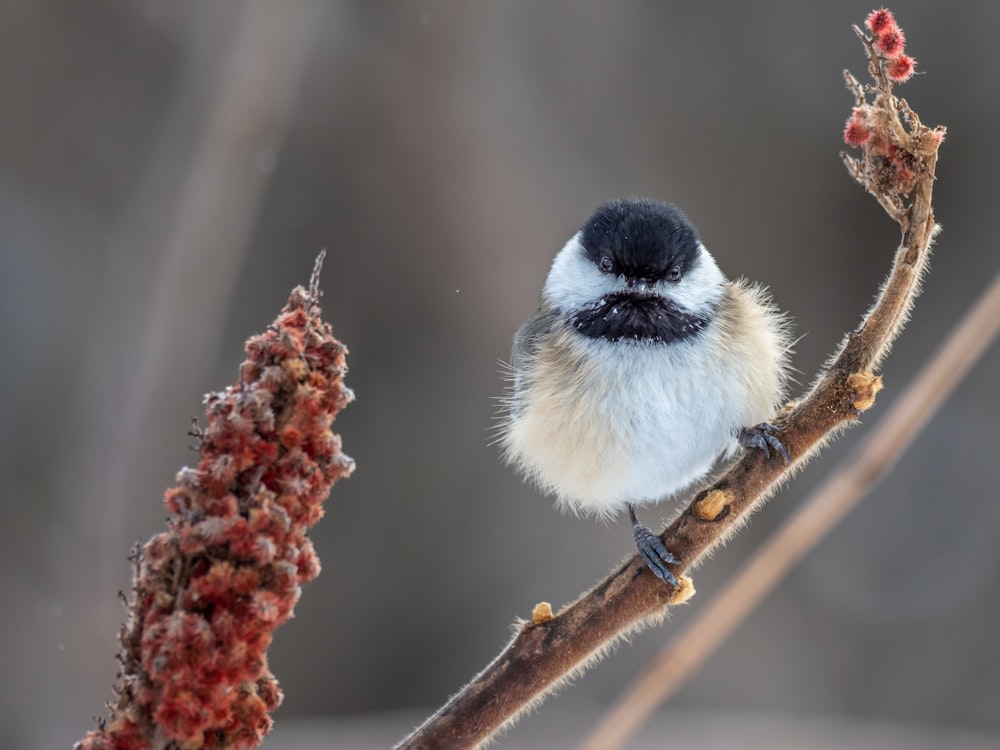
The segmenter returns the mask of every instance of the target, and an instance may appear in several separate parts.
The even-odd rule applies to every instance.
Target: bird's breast
[[[706,365],[699,347],[682,341],[669,344],[623,340],[615,342],[587,337],[567,326],[539,349],[521,375],[520,393],[515,395],[518,416],[510,422],[504,438],[508,455],[545,490],[555,494],[561,504],[577,512],[609,516],[628,503],[652,502],[673,494],[707,472],[718,455],[733,443],[732,396],[715,381],[697,376]]]

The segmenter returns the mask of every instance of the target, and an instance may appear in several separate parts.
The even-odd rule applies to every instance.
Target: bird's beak
[[[627,277],[625,281],[626,287],[630,292],[642,295],[650,295],[655,294],[655,282],[645,278]]]

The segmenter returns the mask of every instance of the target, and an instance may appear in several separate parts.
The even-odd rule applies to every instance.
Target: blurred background
[[[0,709],[2,748],[68,747],[90,728],[111,693],[130,547],[163,527],[162,493],[182,465],[196,461],[187,431],[205,393],[233,382],[246,338],[269,323],[325,246],[324,313],[351,351],[349,381],[358,398],[335,425],[358,471],[335,488],[313,537],[325,569],[277,635],[270,662],[287,695],[267,747],[372,747],[388,745],[489,661],[537,601],[569,602],[631,552],[630,528],[564,517],[502,465],[488,439],[513,331],[533,311],[551,257],[600,201],[622,195],[647,195],[681,204],[726,272],[765,281],[796,323],[800,391],[864,311],[889,267],[899,230],[848,177],[837,156],[851,103],[840,70],[865,75],[865,58],[849,24],[863,22],[870,2],[783,3],[379,1],[25,0],[0,7],[0,285],[3,496],[0,653],[8,685]],[[672,702],[660,735],[680,747],[822,747],[823,730],[853,748],[869,726],[872,747],[988,747],[1000,742],[1000,459],[1000,351],[993,348],[884,484],[817,549]],[[700,595],[662,626],[638,636],[508,735],[501,747],[572,746],[647,660],[879,418],[998,268],[995,231],[1000,61],[993,52],[1000,4],[893,2],[921,73],[901,90],[927,123],[948,125],[936,192],[937,218],[943,225],[924,294],[889,361],[879,403],[755,517],[750,527],[695,574]],[[675,511],[665,505],[645,515],[654,526]]]

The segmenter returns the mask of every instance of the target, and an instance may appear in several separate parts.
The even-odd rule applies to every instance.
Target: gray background
[[[0,707],[3,747],[66,747],[88,729],[110,695],[120,609],[115,592],[128,586],[127,550],[162,526],[161,494],[181,465],[195,461],[186,432],[204,393],[233,382],[246,336],[265,327],[326,246],[324,311],[351,350],[349,382],[359,397],[336,424],[359,470],[335,489],[314,538],[325,569],[276,638],[270,661],[287,694],[278,725],[306,717],[356,721],[435,707],[493,656],[537,600],[565,603],[602,576],[631,550],[629,528],[562,517],[500,464],[488,438],[511,334],[533,310],[550,258],[598,202],[623,194],[649,195],[682,204],[726,272],[765,281],[796,323],[801,388],[868,305],[888,266],[899,232],[876,204],[851,182],[837,158],[850,101],[839,71],[866,72],[850,23],[863,21],[869,3],[493,2],[76,2],[4,2],[0,12],[0,280],[3,499],[0,652],[8,687]],[[1000,737],[1000,527],[997,384],[1000,354],[995,346],[886,482],[813,553],[672,703],[673,712],[738,712],[956,727]],[[1000,62],[994,52],[1000,5],[894,2],[922,72],[901,90],[930,124],[948,124],[935,198],[941,234],[926,289],[885,373],[886,389],[865,420],[808,468],[695,577],[701,595],[663,627],[638,637],[523,726],[551,726],[562,742],[577,740],[641,665],[881,415],[997,268],[995,228]]]

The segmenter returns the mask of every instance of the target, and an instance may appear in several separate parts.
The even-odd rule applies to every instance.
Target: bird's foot
[[[757,448],[763,451],[767,459],[771,459],[771,448],[782,456],[787,464],[791,464],[791,459],[788,453],[776,435],[780,429],[768,423],[761,423],[756,426],[742,429],[738,436],[739,444],[746,449]]]
[[[667,566],[681,561],[669,552],[658,535],[649,528],[638,521],[633,504],[628,504],[628,510],[633,526],[633,536],[640,556],[652,572],[663,582],[671,585],[676,588],[679,584],[676,578]]]

